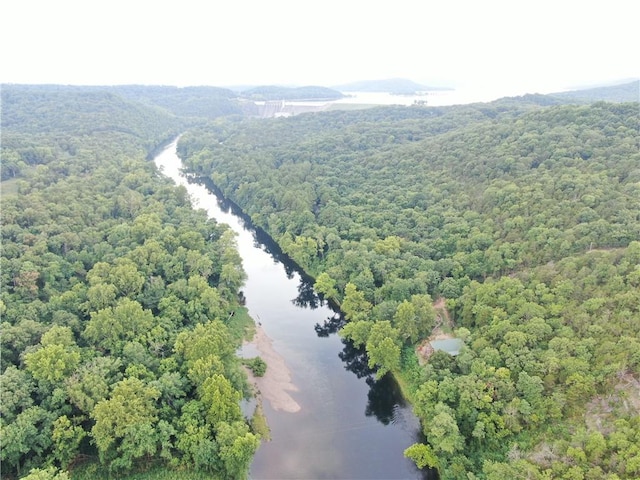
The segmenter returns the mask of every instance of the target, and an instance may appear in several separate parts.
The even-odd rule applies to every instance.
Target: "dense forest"
[[[489,103],[447,107],[410,106],[321,112],[276,119],[254,119],[246,101],[230,90],[211,87],[143,87],[2,86],[2,193],[0,454],[2,478],[116,478],[157,468],[183,478],[244,478],[261,439],[258,427],[240,411],[240,400],[252,393],[235,351],[251,322],[237,297],[245,277],[232,232],[192,207],[185,189],[172,186],[149,161],[154,152],[183,132],[177,149],[193,173],[210,180],[314,279],[317,292],[341,308],[345,319],[340,335],[367,350],[370,367],[396,375],[421,422],[427,443],[416,443],[404,453],[422,467],[436,467],[442,479],[628,479],[640,477],[640,117],[638,101],[626,102],[635,85],[564,96],[528,95]],[[436,333],[462,341],[458,355],[423,348]]]
[[[186,479],[203,471],[207,478],[236,479],[245,476],[260,438],[240,410],[240,400],[250,394],[246,376],[235,351],[251,321],[237,298],[245,276],[231,230],[208,219],[203,211],[193,209],[185,189],[176,187],[158,173],[147,156],[182,131],[186,122],[157,107],[131,101],[109,89],[44,86],[2,86],[2,243],[0,313],[2,319],[0,412],[1,478],[123,478],[128,472],[160,468]]]
[[[367,349],[371,366],[396,373],[422,422],[427,443],[414,445],[405,453],[419,465],[437,467],[443,479],[563,478],[567,479],[638,478],[640,470],[640,168],[638,102],[571,104],[561,98],[535,95],[483,104],[451,107],[387,107],[348,112],[328,112],[267,121],[216,122],[182,136],[178,151],[193,172],[209,178],[275,239],[289,256],[316,279],[316,290],[339,304],[348,322],[340,334]],[[435,328],[463,340],[462,350],[455,356],[439,351],[426,357],[416,350]],[[434,304],[447,306],[434,316]]]

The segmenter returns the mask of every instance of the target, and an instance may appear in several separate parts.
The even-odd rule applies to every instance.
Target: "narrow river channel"
[[[237,234],[238,247],[248,279],[243,289],[249,314],[259,323],[262,344],[247,346],[252,356],[258,354],[268,357],[268,363],[278,366],[275,392],[262,391],[263,407],[271,432],[271,440],[262,444],[255,456],[249,477],[258,480],[373,479],[417,479],[436,478],[432,473],[419,471],[403,454],[404,449],[420,439],[420,424],[403,398],[393,378],[388,376],[376,382],[367,367],[364,355],[343,342],[335,332],[336,314],[315,295],[309,282],[279,252],[277,246],[260,236],[249,222],[225,208],[220,200],[205,186],[188,181],[181,173],[181,162],[176,153],[175,141],[155,158],[156,165],[167,176],[187,188],[195,207],[204,209],[220,223],[227,223]]]

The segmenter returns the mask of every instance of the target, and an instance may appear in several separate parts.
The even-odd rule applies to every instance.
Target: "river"
[[[238,247],[248,278],[243,289],[249,314],[258,322],[263,342],[245,348],[258,350],[258,354],[268,357],[267,375],[277,373],[275,392],[263,391],[263,407],[271,432],[271,441],[262,442],[251,465],[250,478],[258,480],[317,479],[418,479],[435,478],[435,474],[419,471],[412,462],[403,456],[403,450],[421,438],[419,422],[403,399],[393,378],[387,375],[377,382],[367,366],[364,354],[343,341],[335,332],[340,317],[316,296],[310,283],[280,252],[277,246],[254,229],[247,220],[233,213],[205,186],[187,180],[181,173],[181,162],[176,153],[176,140],[155,158],[156,165],[167,176],[187,188],[195,207],[204,209],[220,223],[227,223],[237,234]]]

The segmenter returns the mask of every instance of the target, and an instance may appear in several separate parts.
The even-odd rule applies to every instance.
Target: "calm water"
[[[442,106],[459,105],[480,102],[490,102],[504,97],[519,96],[529,93],[537,93],[546,94],[567,90],[561,86],[539,89],[511,88],[498,85],[493,87],[465,87],[448,90],[439,90],[431,91],[421,95],[395,95],[384,92],[343,92],[348,97],[331,101],[309,101],[303,102],[287,101],[285,104],[313,106],[352,104],[387,105],[402,105],[407,106],[412,105],[416,102],[426,102],[426,106]]]
[[[289,393],[302,408],[294,414],[275,409],[265,400],[264,409],[271,431],[272,440],[261,445],[252,464],[250,476],[254,479],[371,479],[430,479],[428,472],[419,472],[410,460],[404,459],[403,450],[421,438],[419,422],[403,399],[393,379],[389,376],[375,382],[363,354],[343,342],[335,333],[339,320],[333,311],[319,301],[311,286],[281,254],[276,246],[253,229],[240,217],[232,213],[204,186],[189,182],[180,173],[181,162],[175,154],[175,142],[155,158],[156,165],[178,184],[186,186],[196,206],[204,209],[219,222],[228,224],[237,234],[238,247],[248,279],[243,290],[249,312],[254,319],[259,320],[265,332],[273,341],[273,347],[284,359],[291,372],[291,380],[299,390]]]

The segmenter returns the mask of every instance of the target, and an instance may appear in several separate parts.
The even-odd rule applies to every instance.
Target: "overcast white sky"
[[[359,80],[401,77],[424,83],[480,88],[490,86],[511,91],[550,91],[572,86],[593,84],[640,76],[639,30],[640,0],[513,0],[509,1],[487,0],[179,0],[5,0],[0,8],[2,23],[0,30],[0,83],[45,83],[102,85],[117,84],[210,85],[263,84],[330,85]]]

